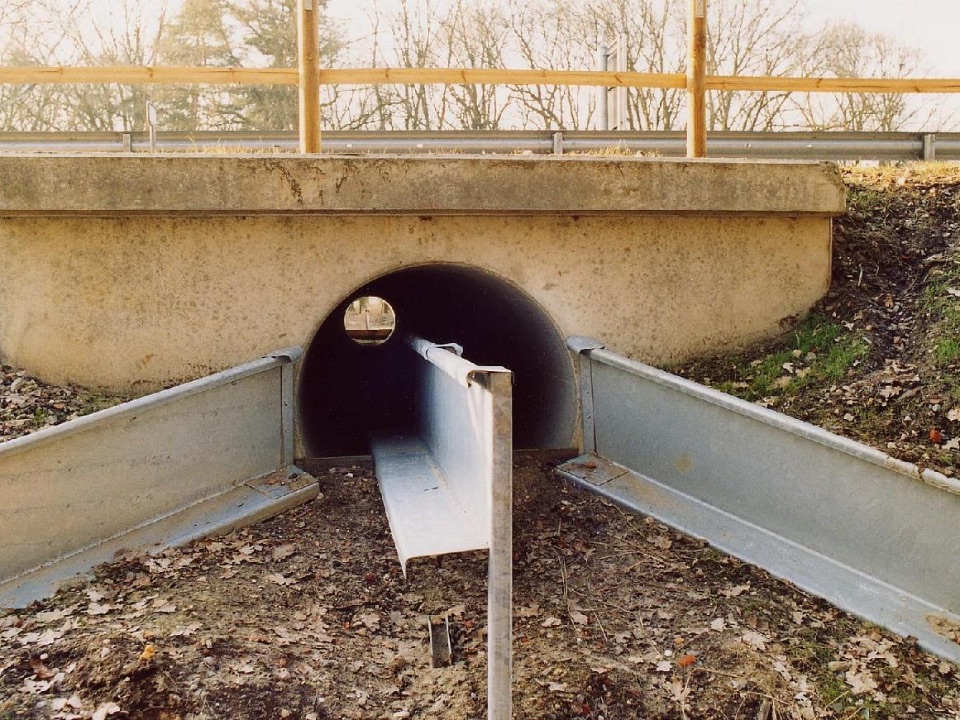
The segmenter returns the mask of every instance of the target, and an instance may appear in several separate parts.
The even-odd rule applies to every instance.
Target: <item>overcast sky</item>
[[[922,50],[931,76],[960,78],[960,52],[956,51],[960,39],[960,0],[804,0],[811,22],[816,25],[833,20],[853,20],[869,30],[879,31],[897,38],[901,43]],[[362,35],[362,14],[357,14],[357,0],[329,0],[328,7],[331,15],[350,23],[350,35]],[[378,0],[381,7],[386,10],[399,4],[396,0]],[[437,5],[443,5],[442,0],[437,0]]]
[[[820,20],[849,19],[855,21],[867,29],[883,32],[896,38],[903,44],[921,50],[930,69],[930,76],[960,78],[960,55],[957,51],[957,44],[960,39],[960,2],[956,0],[806,0],[806,5],[812,19]]]

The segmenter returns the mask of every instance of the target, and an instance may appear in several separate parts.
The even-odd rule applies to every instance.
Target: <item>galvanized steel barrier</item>
[[[670,131],[324,131],[322,152],[333,154],[455,153],[480,154],[554,154],[619,151],[666,157],[684,157],[686,150],[685,133]],[[879,161],[960,160],[960,132],[850,132],[828,131],[728,132],[708,132],[710,156],[716,158]],[[205,131],[199,132],[160,132],[152,142],[150,132],[0,132],[0,153],[59,152],[297,152],[299,140],[296,132]]]
[[[567,343],[580,357],[585,455],[562,466],[562,472],[582,486],[707,541],[722,550],[764,568],[841,607],[902,634],[916,637],[924,648],[953,661],[960,660],[960,569],[955,550],[960,546],[960,482],[892,458],[879,451],[786,416],[724,394],[604,350],[600,342],[573,337]]]
[[[295,347],[225,371],[0,444],[0,606],[21,606],[54,590],[59,582],[113,557],[115,551],[155,545],[167,546],[262,519],[317,495],[317,481],[293,467],[293,364],[302,352]]]
[[[404,340],[423,360],[417,364],[417,427],[374,434],[371,444],[377,476],[397,550],[405,569],[408,558],[489,548],[488,582],[488,720],[506,720],[511,717],[512,621],[512,372],[501,367],[478,366],[460,357],[458,345],[437,345],[415,336],[405,336]]]

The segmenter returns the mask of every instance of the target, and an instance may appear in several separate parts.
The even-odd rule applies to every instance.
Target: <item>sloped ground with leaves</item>
[[[833,283],[829,294],[797,329],[775,342],[733,355],[708,359],[673,370],[692,379],[770,407],[879,448],[895,457],[955,476],[960,452],[960,168],[951,165],[917,164],[897,168],[853,169],[844,172],[849,191],[847,213],[834,223]]]
[[[156,720],[216,718],[468,718],[484,716],[485,564],[482,554],[414,561],[402,577],[370,468],[335,467],[321,474],[320,499],[247,530],[152,556],[131,553],[27,610],[0,612],[0,718],[146,718]],[[529,457],[518,459],[515,482],[515,701],[517,718],[745,718],[960,718],[960,683],[955,666],[921,652],[912,640],[892,636],[671,529],[565,486],[548,465]],[[913,167],[848,173],[850,210],[836,225],[834,288],[807,321],[780,342],[688,365],[680,372],[949,473],[956,472],[958,362],[956,341],[960,315],[960,250],[957,246],[960,174],[949,167]],[[49,388],[5,367],[0,378],[0,427],[7,438],[109,401],[65,388]],[[430,668],[425,617],[446,612],[453,621],[455,663],[446,668]]]

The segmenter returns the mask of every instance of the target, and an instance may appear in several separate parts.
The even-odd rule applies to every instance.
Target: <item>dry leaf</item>
[[[380,623],[380,616],[374,612],[359,615],[359,619],[362,624],[369,629],[375,629]]]
[[[656,668],[656,672],[669,673],[672,669],[672,663],[667,660],[662,660],[657,663]]]
[[[296,546],[292,543],[286,543],[275,548],[272,552],[271,556],[273,561],[280,561],[296,553]]]
[[[847,683],[851,688],[850,692],[854,695],[858,695],[873,691],[877,689],[878,685],[876,681],[868,671],[864,669],[860,670],[858,666],[853,667],[845,673],[845,679]]]
[[[466,608],[465,604],[458,604],[448,609],[446,612],[447,615],[455,617],[460,617],[466,612]]]
[[[541,624],[542,627],[549,627],[558,626],[562,624],[562,622],[559,618],[553,617],[547,617]]]
[[[58,621],[70,616],[77,610],[78,605],[73,605],[66,608],[45,612],[36,613],[35,618],[40,622],[45,623]]]
[[[202,627],[202,623],[192,623],[192,624],[173,630],[170,634],[171,637],[189,637],[197,632]]]
[[[48,630],[42,633],[27,633],[17,638],[22,645],[35,645],[42,647],[50,645],[63,636],[64,632],[55,630]]]
[[[741,641],[748,645],[760,650],[766,650],[766,644],[769,639],[762,634],[754,631],[746,631],[741,637]]]
[[[577,624],[584,625],[588,624],[588,616],[578,610],[570,610],[570,617],[573,622]]]
[[[692,689],[688,687],[679,679],[675,679],[670,682],[670,686],[673,697],[673,699],[682,705],[687,699]]]
[[[266,576],[266,580],[277,584],[281,586],[288,586],[296,584],[296,579],[289,578],[279,573],[274,573]]]
[[[738,597],[751,589],[750,583],[746,583],[746,584],[735,586],[729,589],[721,591],[721,595],[730,598]]]
[[[537,603],[533,603],[532,605],[525,607],[521,607],[517,608],[516,613],[517,617],[533,617],[537,616],[541,613],[541,609]]]
[[[726,626],[726,621],[722,618],[716,618],[710,623],[710,628],[715,631],[720,632],[724,630]]]
[[[656,547],[662,550],[669,550],[672,546],[672,541],[668,537],[664,536],[656,536],[648,539],[649,542]]]
[[[110,702],[99,707],[93,713],[90,720],[103,720],[110,715],[120,712],[121,708],[116,703]]]
[[[31,668],[38,679],[43,680],[48,680],[55,677],[56,673],[48,668],[39,658],[30,658],[30,664]]]

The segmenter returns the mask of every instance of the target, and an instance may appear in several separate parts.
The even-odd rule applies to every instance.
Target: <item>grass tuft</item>
[[[868,355],[869,347],[860,333],[849,331],[819,315],[811,315],[795,329],[781,351],[750,362],[738,357],[733,358],[730,378],[715,385],[721,391],[752,401],[766,397],[789,394],[814,381],[837,381],[843,378],[851,368]]]

